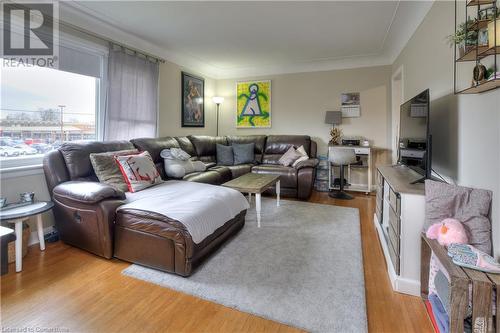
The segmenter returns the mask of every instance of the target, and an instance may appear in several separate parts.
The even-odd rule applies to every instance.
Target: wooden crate
[[[449,315],[450,325],[450,332],[464,332],[464,322],[469,304],[469,286],[472,285],[472,332],[479,333],[500,332],[500,275],[488,274],[475,270],[465,268],[455,265],[447,254],[447,250],[436,241],[429,239],[422,233],[421,262],[421,296],[424,301],[428,299],[429,267],[430,263],[431,253],[435,254],[450,276],[450,311]],[[492,293],[496,292],[496,307],[495,322],[492,314]]]

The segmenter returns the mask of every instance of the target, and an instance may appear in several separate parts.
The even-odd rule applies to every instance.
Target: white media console
[[[421,245],[420,236],[424,225],[425,213],[424,184],[410,184],[422,176],[404,165],[382,166],[377,168],[376,185],[377,189],[376,206],[374,221],[387,264],[388,272],[393,289],[399,292],[416,296],[420,296],[420,257]]]

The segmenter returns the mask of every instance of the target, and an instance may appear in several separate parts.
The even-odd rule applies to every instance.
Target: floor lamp
[[[216,108],[217,116],[216,114],[217,123],[216,136],[218,136],[219,130],[219,114],[220,104],[222,104],[224,100],[224,97],[214,96],[212,99],[212,101],[216,104]]]

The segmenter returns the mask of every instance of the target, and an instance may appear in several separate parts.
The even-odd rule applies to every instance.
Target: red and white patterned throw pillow
[[[159,173],[150,155],[147,151],[135,155],[115,156],[115,159],[119,167],[130,192],[137,192],[159,183],[163,182]]]

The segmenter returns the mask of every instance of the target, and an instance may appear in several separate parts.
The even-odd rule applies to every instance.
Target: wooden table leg
[[[256,193],[256,210],[257,216],[258,228],[260,228],[261,224],[261,195],[260,193]]]
[[[248,193],[248,200],[249,204],[251,204],[252,198],[252,193]]]
[[[16,272],[21,272],[22,270],[22,250],[23,228],[23,220],[16,220],[14,221],[15,225],[15,232],[16,236],[15,245],[16,267]]]
[[[45,246],[44,235],[42,219],[42,214],[38,214],[36,217],[37,221],[37,230],[39,241],[40,246],[40,250],[43,251],[45,250]]]

